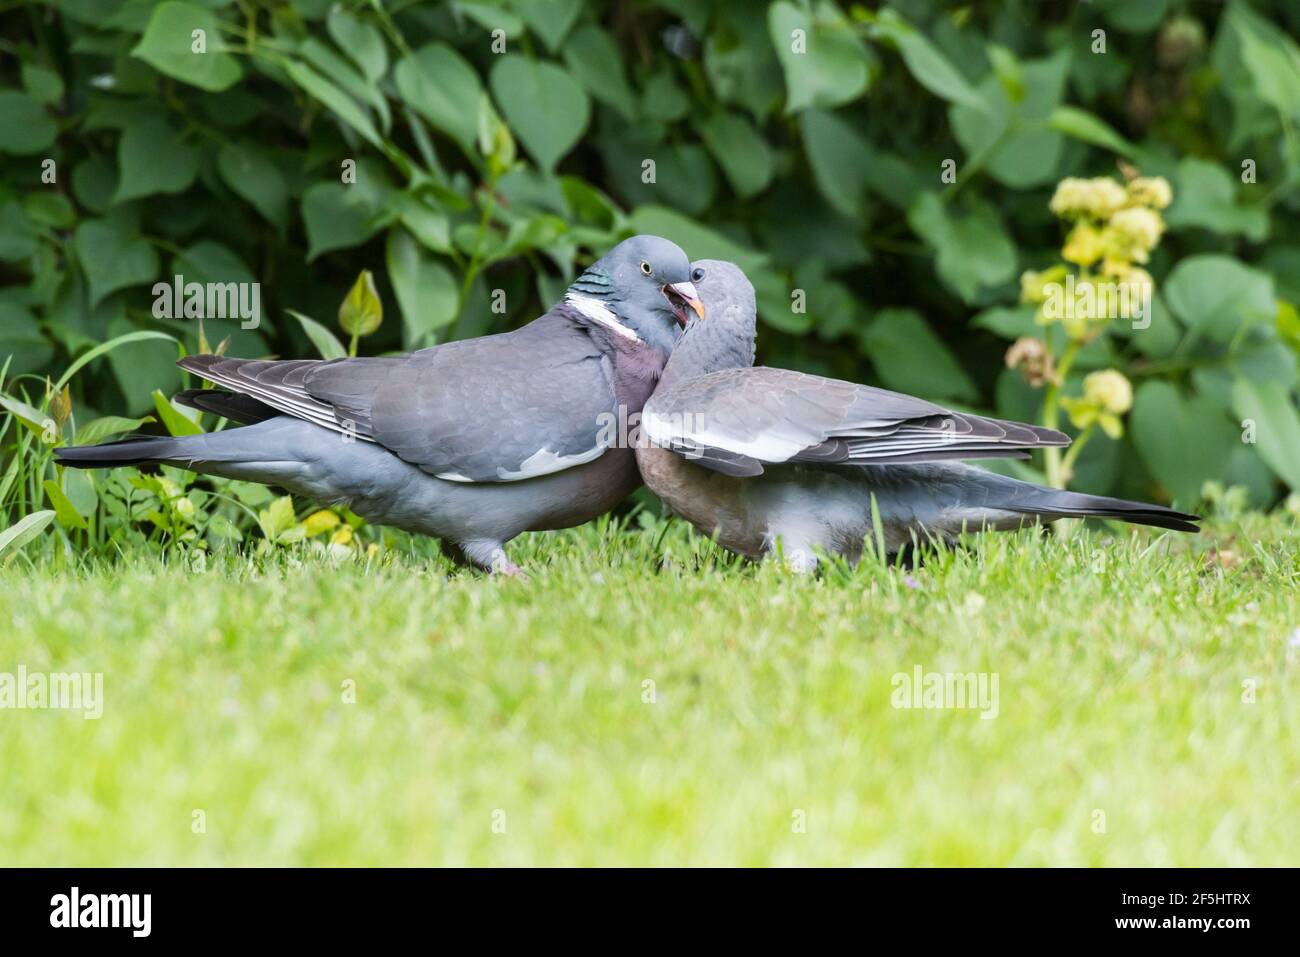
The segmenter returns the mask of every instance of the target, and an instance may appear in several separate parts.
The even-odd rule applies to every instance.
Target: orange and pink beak
[[[705,307],[693,283],[685,281],[663,286],[662,292],[669,302],[680,324],[684,327],[688,324],[690,317],[687,310],[693,311],[702,321],[705,317]]]

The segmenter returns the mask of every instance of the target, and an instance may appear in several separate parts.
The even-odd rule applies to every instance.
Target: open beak
[[[684,328],[690,319],[687,310],[693,311],[699,319],[703,320],[705,316],[705,307],[692,282],[685,281],[673,284],[667,284],[662,288],[662,292],[669,302],[679,322]]]

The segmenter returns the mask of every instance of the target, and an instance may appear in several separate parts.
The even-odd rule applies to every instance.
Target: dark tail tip
[[[55,448],[55,459],[59,465],[76,468],[109,468],[150,463],[165,460],[168,456],[169,445],[175,440],[168,438],[133,438],[98,445]]]

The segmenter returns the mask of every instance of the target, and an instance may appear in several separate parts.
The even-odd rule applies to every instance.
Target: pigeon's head
[[[754,288],[742,270],[734,263],[718,260],[698,260],[692,263],[691,280],[699,294],[709,318],[706,322],[694,317],[688,324],[667,365],[674,377],[700,375],[725,369],[750,367],[754,362],[756,339],[756,302]]]
[[[726,325],[729,332],[752,340],[755,336],[756,301],[754,288],[741,268],[732,262],[721,260],[697,260],[691,264],[691,281],[698,293],[711,324],[717,319],[719,325]],[[691,317],[685,329],[691,330],[700,324],[703,314]]]
[[[613,314],[613,319],[642,340],[664,353],[670,352],[682,328],[694,317],[703,317],[705,309],[691,280],[691,265],[684,251],[668,240],[652,235],[638,235],[623,241],[594,263],[571,285],[565,297],[570,301],[595,300]]]

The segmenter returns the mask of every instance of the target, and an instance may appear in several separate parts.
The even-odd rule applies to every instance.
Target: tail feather
[[[1193,533],[1199,530],[1196,524],[1202,517],[1154,504],[1135,502],[1121,499],[1033,486],[1026,483],[1016,483],[1023,486],[1003,507],[1010,511],[1037,515],[1046,519],[1091,517],[1115,519],[1135,524]]]
[[[153,437],[141,436],[97,445],[61,447],[55,450],[56,462],[62,466],[77,468],[114,468],[122,466],[171,462],[180,457],[183,439],[171,437]]]

